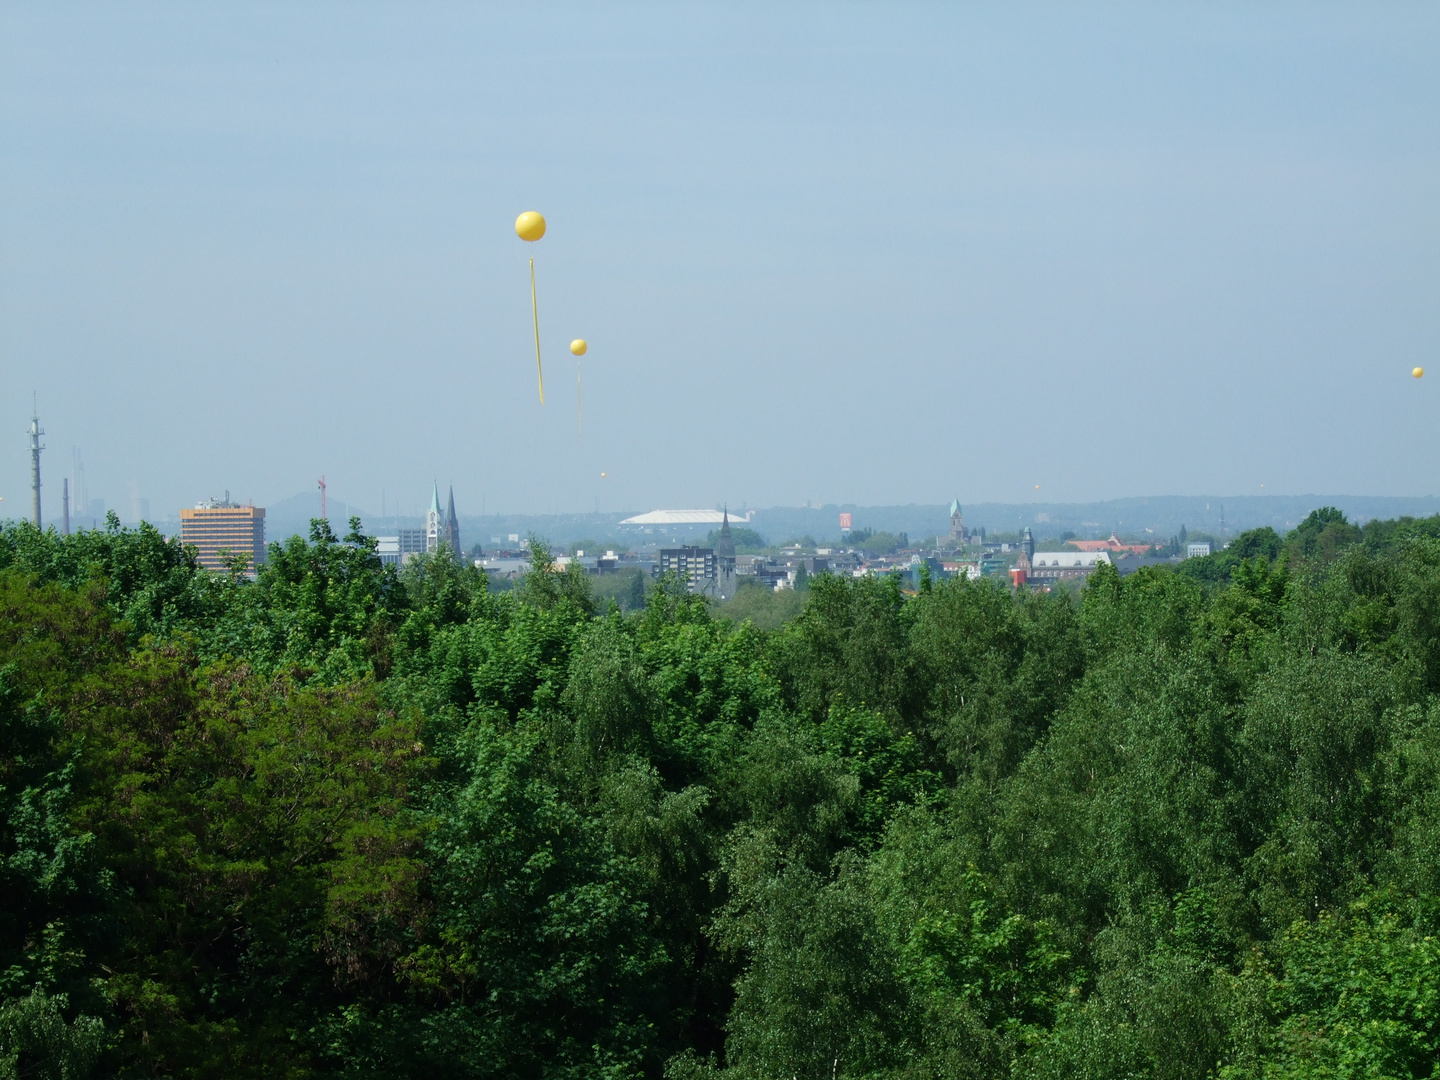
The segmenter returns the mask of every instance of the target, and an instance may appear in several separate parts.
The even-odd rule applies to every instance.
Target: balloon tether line
[[[536,297],[534,266],[533,257],[530,257],[530,272],[532,288],[532,313],[534,325],[537,365],[537,374],[539,386],[539,395],[540,403],[544,405],[543,380],[543,371],[541,363],[540,338],[538,328],[538,305]]]

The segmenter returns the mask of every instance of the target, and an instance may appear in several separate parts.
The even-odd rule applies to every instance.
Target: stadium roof
[[[721,524],[723,520],[723,511],[697,509],[695,510],[657,510],[625,519],[618,523],[622,525],[641,526],[700,524]],[[737,522],[748,522],[751,514],[747,512],[744,516],[730,514],[730,520]]]

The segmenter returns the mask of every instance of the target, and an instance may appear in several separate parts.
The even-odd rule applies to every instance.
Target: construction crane
[[[326,480],[323,473],[318,482],[320,494],[320,516],[322,520],[328,520],[326,504]]]

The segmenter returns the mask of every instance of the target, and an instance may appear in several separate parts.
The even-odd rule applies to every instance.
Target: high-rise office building
[[[224,500],[208,500],[191,509],[180,509],[182,543],[196,547],[200,564],[211,571],[227,569],[227,560],[238,555],[245,558],[247,571],[252,573],[265,559],[264,508],[240,505],[229,500],[228,494]]]

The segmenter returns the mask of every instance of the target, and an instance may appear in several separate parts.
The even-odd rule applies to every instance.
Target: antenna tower
[[[318,486],[320,493],[320,517],[324,520],[328,520],[326,501],[326,480],[323,474],[318,482]]]
[[[41,469],[40,464],[41,452],[44,448],[39,439],[45,433],[40,427],[38,419],[38,409],[32,413],[32,422],[29,429],[30,441],[30,451],[32,459],[32,521],[37,529],[42,527],[41,494]]]

